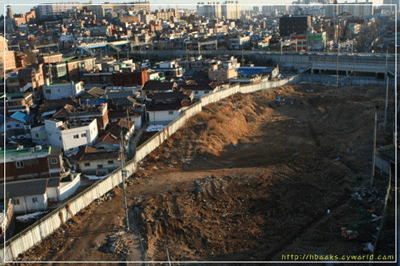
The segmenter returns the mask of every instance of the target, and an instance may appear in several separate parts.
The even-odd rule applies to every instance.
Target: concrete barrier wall
[[[111,173],[106,179],[97,182],[85,190],[69,200],[53,211],[7,241],[5,249],[0,249],[0,256],[3,262],[11,261],[16,258],[19,254],[24,252],[39,242],[43,240],[74,215],[89,205],[96,199],[102,196],[115,187],[122,183],[122,173],[120,167]],[[268,89],[290,83],[294,83],[301,80],[297,75],[283,80],[271,82],[262,81],[262,82],[255,84],[242,85],[236,84],[222,90],[204,95],[199,101],[188,108],[175,120],[169,124],[161,131],[156,134],[140,146],[136,151],[135,157],[126,163],[123,169],[127,171],[127,176],[133,175],[137,168],[137,164],[178,130],[193,116],[202,111],[203,106],[213,103],[237,93],[249,93],[260,90]]]

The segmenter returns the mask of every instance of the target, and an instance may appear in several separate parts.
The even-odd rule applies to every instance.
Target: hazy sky
[[[0,8],[0,12],[4,14],[4,5],[11,5],[13,13],[20,13],[29,11],[30,8],[37,5],[41,3],[54,3],[73,2],[77,2],[88,3],[90,0],[69,0],[65,1],[61,0],[51,0],[45,1],[41,0],[37,1],[31,0],[6,0],[4,4]],[[152,10],[159,8],[160,4],[164,7],[167,7],[176,8],[174,7],[183,8],[185,5],[194,9],[196,4],[199,2],[219,2],[221,3],[226,0],[200,0],[189,0],[191,1],[183,0],[149,0],[151,5]],[[249,6],[250,5],[257,5],[280,4],[289,4],[293,2],[293,0],[239,0],[240,4]],[[107,0],[101,1],[97,0],[93,0],[93,4],[98,4],[106,2],[115,3],[132,2],[136,0],[122,0],[118,1],[114,0]],[[372,0],[374,4],[382,4],[382,0]],[[344,0],[339,0],[338,3],[344,3]],[[348,0],[348,2],[356,2],[353,0]],[[359,2],[363,2],[366,0],[359,0]],[[244,5],[241,9],[246,9]]]

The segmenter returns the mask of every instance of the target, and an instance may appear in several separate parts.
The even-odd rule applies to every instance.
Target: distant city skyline
[[[188,1],[182,0],[175,0],[172,4],[170,0],[150,0],[151,11],[161,8],[189,8],[195,10],[196,6],[198,2],[217,2],[222,3],[225,1],[211,1],[207,0],[201,1],[191,1],[189,4]],[[12,9],[13,13],[24,13],[29,11],[33,7],[41,4],[52,3],[66,3],[62,0],[51,0],[39,3],[36,1],[28,0],[30,1],[18,0],[13,1],[7,0],[5,4],[1,8],[1,13],[5,15],[5,6],[10,5]],[[242,10],[251,9],[252,6],[275,5],[290,5],[294,0],[274,0],[268,3],[261,1],[256,1],[260,3],[255,3],[255,1],[247,0],[242,0],[238,2],[242,6]],[[105,2],[116,3],[120,3],[133,2],[135,1],[105,1],[92,1],[93,4],[102,4]],[[373,4],[375,5],[379,5],[383,4],[383,0],[372,0]],[[72,2],[89,3],[90,0],[79,0],[77,1],[71,0],[67,2]],[[345,0],[338,0],[339,4],[345,3]],[[349,3],[353,3],[356,1],[354,0],[350,1],[346,1]],[[365,1],[361,0],[360,3]]]

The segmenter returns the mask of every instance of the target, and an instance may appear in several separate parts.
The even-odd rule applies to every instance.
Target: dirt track
[[[386,180],[377,178],[375,190],[363,188],[368,181],[371,169],[374,113],[378,112],[378,122],[383,120],[385,88],[362,87],[328,88],[307,84],[301,84],[245,95],[237,95],[208,106],[141,163],[138,176],[128,188],[129,205],[138,207],[138,225],[144,238],[147,260],[166,260],[167,248],[171,260],[282,260],[284,254],[364,254],[364,243],[373,242],[377,222],[356,227],[357,237],[350,240],[340,234],[345,222],[372,219],[371,210],[375,209],[374,215],[380,215]],[[112,229],[117,231],[123,227],[122,195],[117,190],[113,200],[88,208],[86,214],[78,215],[78,220],[64,229],[70,237],[60,242],[60,231],[23,255],[21,260],[125,260],[140,259],[140,251],[131,255],[107,253],[100,248],[106,242],[106,237],[115,233],[106,231]],[[391,135],[379,130],[378,145],[390,144]],[[78,237],[79,241],[70,241],[72,235]]]

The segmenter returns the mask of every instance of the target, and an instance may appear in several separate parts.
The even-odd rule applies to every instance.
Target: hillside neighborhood
[[[397,79],[399,21],[398,1],[386,0],[379,6],[370,1],[341,4],[330,0],[296,0],[290,5],[241,6],[236,0],[219,3],[197,3],[191,7],[157,8],[149,2],[92,4],[88,3],[40,4],[21,14],[13,13],[14,5],[6,5],[5,15],[1,16],[0,55],[1,84],[5,89],[0,95],[0,133],[3,137],[0,173],[4,178],[0,183],[2,239],[10,246],[42,221],[53,219],[70,234],[90,227],[85,212],[103,216],[103,204],[113,205],[116,229],[130,229],[111,236],[102,235],[98,249],[112,254],[104,260],[143,261],[148,258],[164,262],[170,254],[176,260],[229,260],[229,253],[239,260],[278,260],[279,252],[296,250],[296,244],[286,243],[271,231],[263,231],[262,226],[269,219],[281,230],[278,220],[288,226],[289,222],[278,211],[297,217],[292,226],[301,241],[307,242],[303,231],[307,223],[311,227],[321,223],[290,199],[288,191],[275,178],[282,175],[298,195],[303,195],[296,182],[305,186],[305,191],[321,202],[315,204],[304,198],[320,217],[331,211],[341,218],[343,239],[361,238],[360,221],[350,225],[345,209],[357,195],[361,198],[356,205],[370,220],[362,241],[367,243],[365,254],[374,254],[374,246],[379,254],[385,254],[379,229],[373,231],[371,224],[384,228],[383,236],[392,241],[394,207],[391,202],[396,176],[398,106],[394,106],[398,90]],[[38,242],[29,242],[16,254],[6,256],[37,260],[68,260],[66,253],[54,254],[44,247],[35,258],[21,254]],[[73,204],[106,182],[110,188],[98,197],[75,208]],[[245,237],[238,225],[251,228],[254,242],[230,240],[232,232]],[[214,217],[219,225],[208,224],[204,232],[197,218]],[[50,248],[48,236],[60,229],[55,225],[38,239],[46,239],[43,245]],[[214,237],[216,227],[229,240],[224,244]],[[327,188],[332,185],[330,177],[341,185],[336,195]],[[138,256],[127,243],[141,243]],[[273,244],[267,241],[268,235],[275,237],[279,248],[271,248]],[[167,185],[154,181],[164,175],[171,183]],[[365,186],[375,178],[376,186],[364,192]],[[195,179],[181,177],[185,171],[191,171]],[[324,241],[320,250],[333,253]],[[100,260],[102,256],[93,251],[84,251]],[[246,185],[242,179],[247,174],[253,179]],[[98,227],[106,231],[107,225],[100,220]],[[324,172],[313,160],[330,169]],[[186,225],[181,216],[195,221]],[[120,186],[124,191],[124,210],[122,204]],[[387,252],[391,257],[395,247],[389,246]],[[201,236],[200,243],[193,239],[193,234]],[[255,219],[250,225],[242,217]],[[140,187],[152,183],[148,191]],[[357,252],[362,250],[361,244],[354,247]],[[250,254],[241,254],[239,250],[248,250]],[[241,218],[232,211],[237,207]],[[340,241],[334,236],[334,247]],[[368,161],[358,161],[368,155]],[[308,180],[307,174],[316,178]]]

